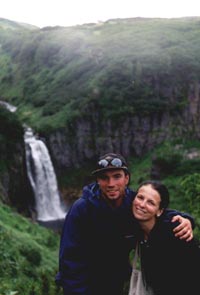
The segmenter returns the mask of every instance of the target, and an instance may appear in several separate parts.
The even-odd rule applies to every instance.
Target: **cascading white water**
[[[37,219],[40,223],[52,221],[64,220],[66,213],[66,209],[61,202],[57,185],[57,181],[52,163],[49,154],[48,150],[44,142],[36,137],[33,133],[32,129],[28,127],[25,127],[24,139],[25,143],[26,156],[27,174],[33,190],[35,198]],[[0,100],[0,104],[11,112],[15,112],[18,108],[4,101]]]
[[[4,101],[0,100],[0,105],[1,105],[11,112],[15,112],[17,109],[18,108]]]
[[[37,221],[51,221],[65,218],[66,213],[61,203],[57,185],[57,182],[52,163],[49,154],[48,150],[44,142],[36,137],[33,133],[32,128],[26,128],[24,136],[25,143],[26,157],[27,171],[29,180],[31,184],[35,197],[37,217]]]

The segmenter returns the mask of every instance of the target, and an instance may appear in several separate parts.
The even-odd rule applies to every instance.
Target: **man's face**
[[[129,175],[125,173],[123,169],[116,169],[114,170],[108,170],[97,176],[97,181],[99,185],[103,195],[105,198],[115,204],[116,206],[121,204],[121,202],[125,194],[125,189],[129,181]]]

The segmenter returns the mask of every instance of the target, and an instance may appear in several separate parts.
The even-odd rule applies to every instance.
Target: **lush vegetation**
[[[7,169],[14,161],[17,148],[17,144],[20,144],[23,140],[23,129],[20,121],[16,114],[10,112],[6,109],[0,105],[0,123],[1,121],[0,128],[0,171]]]
[[[0,27],[0,40],[1,44],[0,55],[0,93],[3,98],[18,106],[18,111],[22,119],[30,123],[34,128],[43,129],[49,129],[62,127],[71,122],[76,118],[83,115],[88,116],[97,109],[103,118],[121,116],[125,114],[152,113],[183,108],[187,102],[188,86],[198,81],[200,70],[200,35],[199,28],[200,18],[164,19],[153,19],[137,18],[121,20],[111,20],[104,23],[86,25],[71,27],[48,27],[41,30],[17,26],[9,27],[7,23]]]
[[[0,266],[1,264],[0,273],[0,295],[7,295],[21,294],[26,295],[57,295],[62,294],[55,284],[54,280],[58,265],[58,257],[59,235],[50,230],[33,223],[29,220],[24,218],[12,209],[0,203]]]

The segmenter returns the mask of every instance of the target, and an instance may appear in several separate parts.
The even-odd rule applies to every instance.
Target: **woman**
[[[134,216],[138,221],[138,239],[140,247],[141,263],[142,274],[146,284],[151,287],[156,295],[181,295],[190,294],[192,295],[200,293],[200,277],[198,269],[200,266],[200,249],[198,243],[193,239],[188,242],[179,239],[174,236],[173,231],[175,224],[168,222],[164,222],[162,216],[169,203],[169,193],[166,187],[161,183],[157,181],[145,181],[139,187],[136,196],[132,204],[132,211]]]

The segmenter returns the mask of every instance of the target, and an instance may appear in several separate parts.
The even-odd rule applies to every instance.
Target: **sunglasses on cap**
[[[118,154],[109,153],[101,157],[97,163],[97,167],[96,168],[92,173],[92,175],[96,175],[97,174],[102,173],[107,170],[118,169],[122,169],[128,172],[128,168],[125,159],[121,156],[119,155],[118,157]]]
[[[119,168],[123,166],[123,164],[122,160],[118,158],[115,158],[110,160],[106,159],[103,159],[98,162],[98,165],[105,168],[106,167],[109,165],[111,165],[115,167]]]

